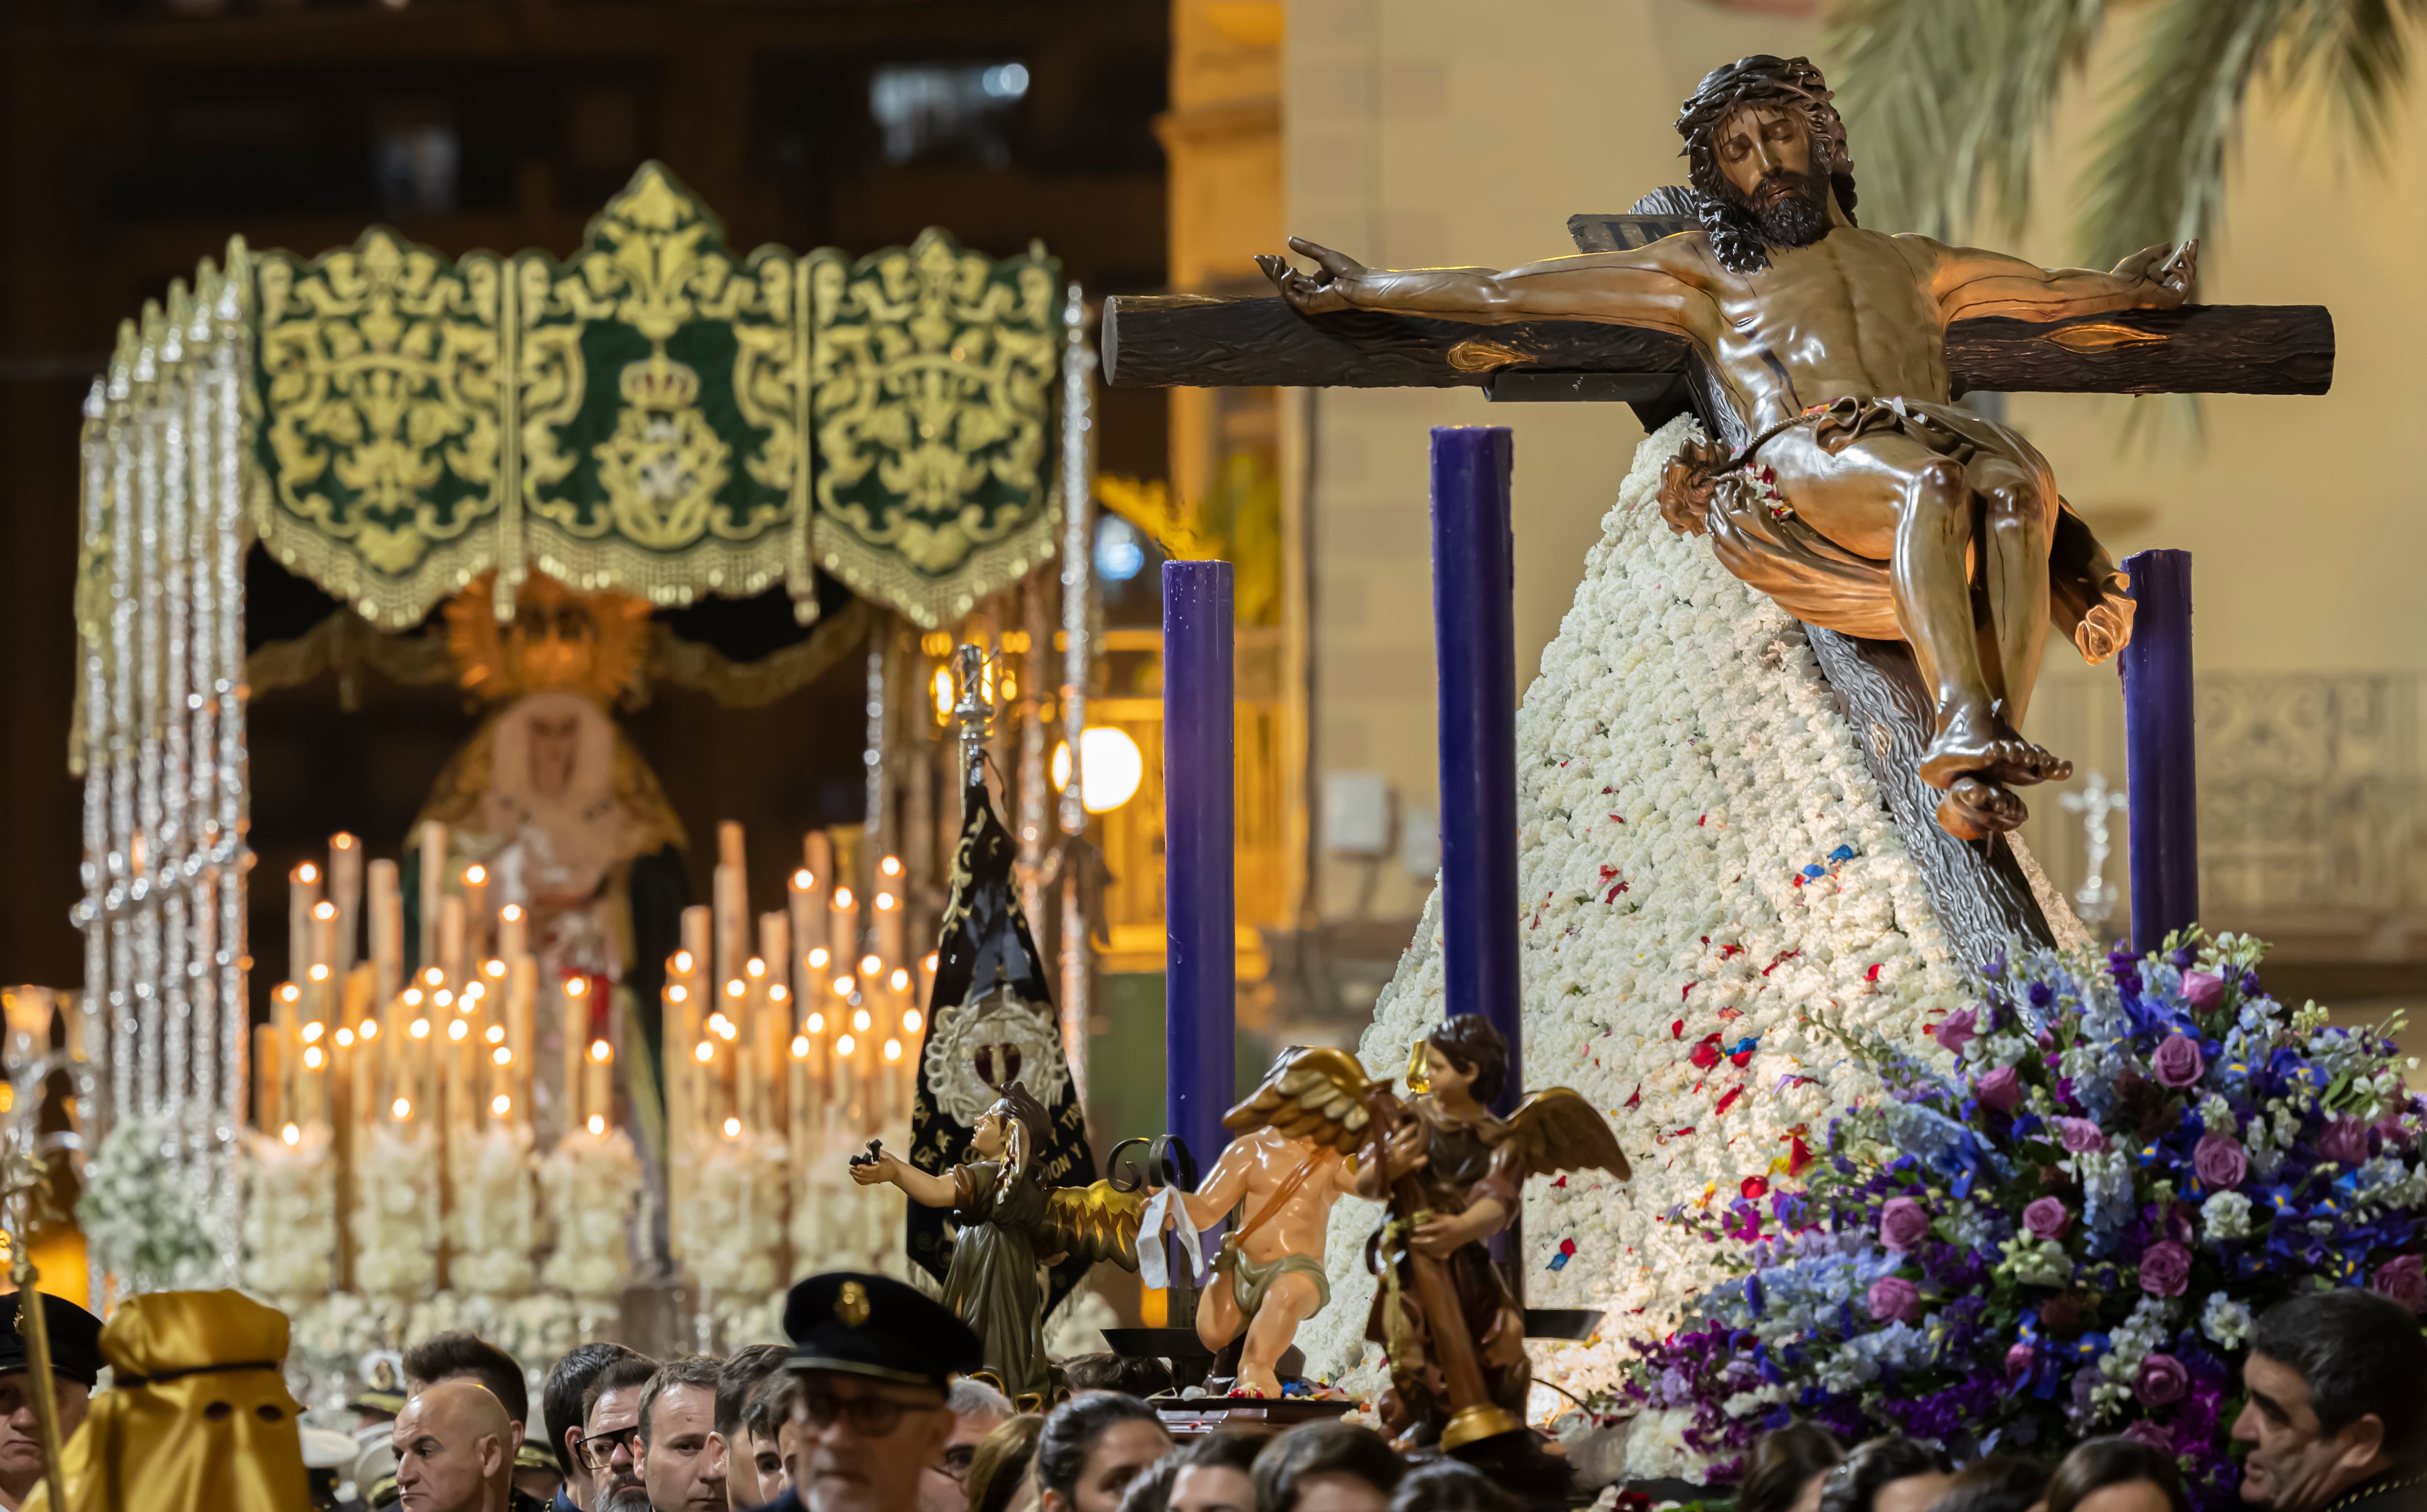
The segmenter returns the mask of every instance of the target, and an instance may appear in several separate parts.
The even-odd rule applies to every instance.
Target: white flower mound
[[[1654,501],[1662,467],[1695,429],[1680,418],[1644,442],[1588,561],[1584,581],[1517,720],[1524,1085],[1576,1087],[1605,1112],[1636,1171],[1631,1184],[1596,1172],[1528,1184],[1523,1240],[1529,1305],[1604,1309],[1598,1341],[1535,1346],[1538,1373],[1579,1393],[1614,1385],[1623,1367],[1626,1337],[1665,1332],[1684,1300],[1721,1277],[1704,1245],[1662,1216],[1735,1199],[1750,1178],[1781,1184],[1798,1130],[1816,1156],[1832,1113],[1871,1086],[1810,1021],[1866,1027],[1913,1045],[1936,1015],[1967,1000],[1960,964],[1797,624],[1718,565],[1702,539],[1671,534]],[[1311,1373],[1333,1375],[1363,1364],[1352,1385],[1379,1386],[1362,1334],[1375,1286],[1361,1260],[1376,1207],[1350,1197],[1335,1211],[1328,1252],[1332,1303],[1299,1333]],[[1369,1074],[1397,1076],[1415,1039],[1443,1013],[1438,894],[1360,1047]]]

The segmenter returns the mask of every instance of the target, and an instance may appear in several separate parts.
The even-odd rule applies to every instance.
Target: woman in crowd
[[[1099,1391],[1073,1397],[1053,1409],[1046,1419],[1035,1449],[1034,1465],[1042,1512],[1118,1512],[1123,1493],[1137,1475],[1172,1449],[1172,1441],[1152,1409],[1132,1396]]]
[[[969,1512],[1009,1512],[1027,1479],[1046,1419],[1038,1413],[1025,1413],[1009,1418],[990,1432],[972,1456],[967,1487]]]
[[[1815,1423],[1793,1423],[1765,1435],[1755,1446],[1735,1499],[1736,1512],[1816,1512],[1828,1474],[1846,1458],[1843,1444],[1833,1433]]]
[[[1819,1500],[1819,1512],[1929,1512],[1951,1483],[1951,1463],[1941,1450],[1910,1439],[1892,1437],[1870,1440],[1859,1446],[1829,1474]]]
[[[2188,1512],[2188,1501],[2174,1456],[2126,1436],[2090,1439],[2077,1446],[2061,1461],[2046,1488],[2046,1512]]]
[[[1257,1456],[1253,1476],[1257,1512],[1387,1512],[1392,1495],[1406,1472],[1406,1465],[1385,1438],[1368,1427],[1334,1421],[1304,1423],[1278,1435]]]

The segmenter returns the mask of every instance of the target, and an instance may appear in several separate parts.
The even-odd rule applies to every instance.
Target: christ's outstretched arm
[[[1922,236],[1894,238],[1907,256],[1924,262],[1930,289],[1946,322],[1982,317],[2005,317],[2041,322],[2129,309],[2176,307],[2185,301],[2195,279],[2197,241],[2149,248],[2122,261],[2110,273],[2083,269],[2046,269],[2000,252],[1948,247]]]
[[[1259,257],[1258,262],[1292,306],[1306,314],[1360,309],[1495,323],[1536,318],[1570,318],[1644,327],[1688,334],[1712,303],[1691,270],[1690,254],[1659,243],[1637,250],[1556,258],[1499,273],[1484,268],[1369,269],[1344,254],[1299,238],[1290,238],[1290,248],[1318,264],[1316,273],[1301,273],[1279,256]]]

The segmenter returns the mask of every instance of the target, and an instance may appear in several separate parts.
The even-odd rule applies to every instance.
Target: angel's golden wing
[[[1137,1268],[1136,1241],[1147,1195],[1142,1190],[1119,1191],[1108,1180],[1099,1180],[1088,1186],[1051,1188],[1046,1192],[1046,1211],[1036,1245],[1040,1254],[1049,1255],[1060,1251],[1089,1262],[1109,1260],[1132,1272]]]
[[[1537,1093],[1524,1099],[1507,1120],[1512,1144],[1526,1175],[1548,1175],[1570,1170],[1604,1169],[1623,1179],[1631,1179],[1631,1167],[1603,1114],[1581,1094],[1560,1086]]]
[[[1270,1126],[1287,1138],[1305,1140],[1353,1156],[1369,1137],[1369,1114],[1364,1101],[1374,1087],[1355,1057],[1338,1049],[1295,1047],[1283,1053],[1256,1093],[1225,1114],[1224,1125],[1236,1134]]]

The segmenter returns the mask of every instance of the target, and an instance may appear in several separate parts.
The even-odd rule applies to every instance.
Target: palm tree
[[[2100,267],[2139,248],[2207,234],[2220,218],[2227,157],[2253,82],[2323,93],[2349,139],[2372,155],[2383,151],[2389,113],[2408,77],[2410,25],[2427,19],[2427,0],[2145,0],[2157,8],[2137,57],[2132,59],[2082,185],[2077,236],[2085,260]],[[1945,239],[1973,222],[1988,197],[2006,229],[2019,231],[2030,207],[2033,158],[2046,114],[2064,84],[2081,71],[2118,0],[1838,0],[1832,16],[1832,47],[1841,60],[1841,106],[1856,129],[1865,219],[1884,229],[1915,229]]]

